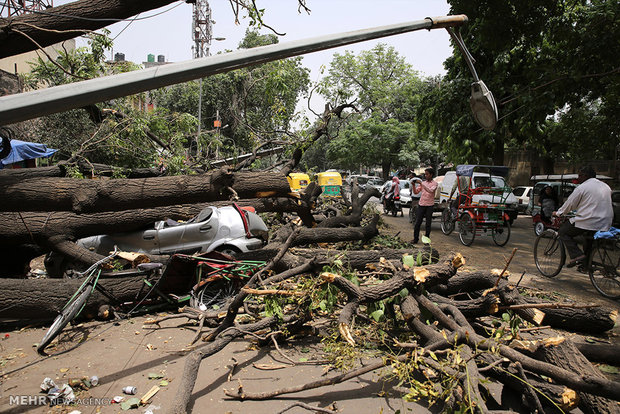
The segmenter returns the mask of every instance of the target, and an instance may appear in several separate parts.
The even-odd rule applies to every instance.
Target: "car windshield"
[[[505,182],[503,178],[495,176],[478,176],[473,178],[474,187],[491,187],[498,188],[505,187]]]
[[[513,191],[513,193],[515,196],[519,196],[523,195],[524,191],[525,191],[525,187],[518,187],[520,188],[515,188]]]

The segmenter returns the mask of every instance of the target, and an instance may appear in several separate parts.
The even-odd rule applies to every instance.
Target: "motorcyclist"
[[[388,212],[393,208],[394,204],[394,196],[400,196],[400,182],[397,176],[393,176],[390,185],[384,188],[385,193],[384,196],[384,204],[386,212]]]

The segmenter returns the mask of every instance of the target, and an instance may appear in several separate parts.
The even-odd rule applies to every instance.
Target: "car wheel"
[[[219,247],[215,249],[215,251],[228,255],[232,257],[236,257],[241,251],[237,248],[233,246],[228,245],[224,245]]]

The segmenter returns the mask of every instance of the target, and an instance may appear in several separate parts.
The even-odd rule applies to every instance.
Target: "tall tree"
[[[475,125],[463,97],[469,95],[469,85],[472,78],[461,54],[457,52],[446,61],[447,74],[440,84],[424,98],[420,113],[420,124],[424,130],[444,137],[446,149],[454,161],[502,163],[505,147],[515,146],[533,149],[550,160],[560,157],[575,159],[585,159],[598,156],[592,146],[580,146],[584,151],[579,151],[579,142],[590,139],[590,134],[581,135],[580,131],[586,132],[586,128],[575,128],[574,122],[579,118],[583,120],[604,117],[608,122],[596,122],[600,127],[604,124],[610,126],[597,137],[602,147],[611,148],[617,140],[618,126],[617,117],[606,118],[617,105],[619,84],[617,58],[620,48],[616,35],[620,29],[618,19],[620,8],[618,2],[599,0],[580,0],[569,2],[560,0],[526,1],[510,0],[491,6],[487,3],[470,0],[451,0],[451,13],[466,13],[470,18],[469,24],[461,29],[464,40],[475,59],[478,73],[494,93],[499,106],[500,121],[494,131],[484,131]]]
[[[204,133],[200,140],[213,150],[217,147],[229,153],[250,150],[267,140],[282,139],[282,133],[290,130],[292,124],[296,119],[296,103],[307,91],[309,83],[309,70],[302,66],[302,58],[297,57],[254,66],[208,77],[203,79],[202,94],[202,117]],[[199,91],[198,82],[192,81],[157,91],[155,96],[159,106],[174,112],[189,113],[193,114],[197,112]],[[249,48],[277,43],[279,39],[274,35],[262,35],[256,30],[248,30],[244,38],[239,44],[239,48]],[[214,129],[213,123],[219,113],[222,129]]]
[[[195,129],[196,121],[194,117],[186,114],[170,114],[164,109],[144,110],[143,104],[151,99],[148,94],[141,94],[100,104],[43,117],[34,122],[33,139],[59,149],[60,159],[81,158],[93,162],[109,164],[120,167],[142,167],[157,166],[161,161],[161,145],[153,141],[153,137],[168,147],[166,164],[175,172],[183,169],[185,135]],[[115,62],[111,64],[105,62],[105,51],[112,47],[112,43],[107,36],[108,32],[104,30],[102,34],[90,36],[88,47],[82,47],[72,50],[60,50],[57,59],[50,61],[38,58],[32,68],[32,72],[24,77],[26,86],[34,89],[46,86],[54,86],[116,73],[134,70],[139,66],[126,62]]]
[[[332,105],[338,105],[344,102],[353,102],[359,112],[346,118],[336,139],[329,144],[328,155],[341,167],[356,168],[361,164],[368,165],[381,165],[385,178],[393,167],[412,160],[408,156],[405,160],[399,159],[403,145],[410,140],[418,141],[418,134],[411,118],[416,112],[403,109],[415,107],[415,99],[411,96],[418,94],[423,90],[425,83],[405,60],[395,49],[384,44],[379,44],[370,50],[362,52],[357,56],[348,50],[343,54],[335,54],[326,76],[320,82],[318,90]]]

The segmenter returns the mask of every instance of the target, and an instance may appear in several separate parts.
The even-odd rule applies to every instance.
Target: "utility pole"
[[[211,10],[210,6],[207,0],[196,0],[193,4],[193,11],[192,34],[194,42],[193,50],[194,58],[202,58],[210,55],[210,46],[212,38],[212,23],[213,25]],[[198,121],[198,128],[195,142],[198,153],[198,144],[201,133],[202,113],[202,93],[203,81],[200,77],[199,84]]]

